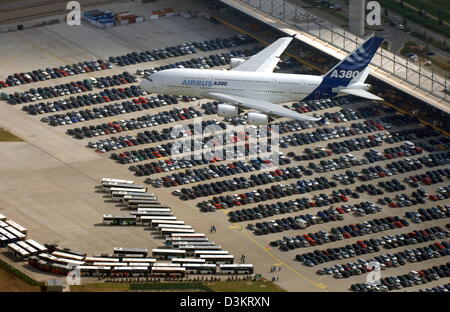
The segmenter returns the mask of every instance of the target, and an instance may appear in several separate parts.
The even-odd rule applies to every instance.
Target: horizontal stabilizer
[[[364,98],[371,100],[383,100],[383,99],[365,90],[361,89],[352,89],[348,88],[350,89],[342,89],[338,91],[338,92],[350,95],[352,95]]]

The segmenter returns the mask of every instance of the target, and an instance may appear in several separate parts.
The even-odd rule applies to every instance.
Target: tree
[[[443,24],[442,14],[442,10],[439,10],[438,15],[438,20],[439,24]]]

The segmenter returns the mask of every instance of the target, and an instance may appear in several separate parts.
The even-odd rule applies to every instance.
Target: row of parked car
[[[175,108],[169,111],[165,111],[152,115],[147,114],[135,118],[124,120],[113,121],[106,123],[78,128],[68,129],[66,133],[80,139],[87,137],[89,138],[113,133],[118,133],[126,131],[139,129],[152,127],[161,124],[165,124],[170,122],[171,115],[181,118],[182,120],[194,118],[193,115],[197,115],[199,112],[192,107],[179,110]],[[178,103],[178,100],[174,101],[169,101],[167,105],[172,105]],[[167,129],[164,133],[171,133]]]
[[[295,183],[287,184],[287,185],[280,183],[264,189],[259,189],[245,193],[223,196],[216,196],[209,200],[207,200],[197,203],[197,206],[203,211],[213,211],[216,209],[221,209],[244,205],[255,202],[259,202],[290,196],[294,194],[304,194],[316,190],[321,190],[336,187],[335,183],[329,181],[324,177],[316,177],[318,178],[307,180],[299,180]],[[189,198],[183,198],[184,200],[191,199],[196,199],[195,195],[191,193],[183,194]],[[346,195],[340,198],[341,201],[347,201]]]
[[[405,216],[411,220],[412,222],[417,223],[445,218],[450,218],[450,206],[448,205],[438,205],[437,207],[425,208],[420,208],[416,211],[409,211],[405,213]]]
[[[250,208],[239,209],[229,212],[228,214],[230,222],[240,222],[244,221],[260,219],[274,216],[275,215],[289,213],[310,208],[313,207],[317,207],[316,203],[311,200],[311,199],[303,197],[304,198],[298,198],[283,202],[279,201],[275,203],[269,204],[259,204],[258,206]]]
[[[47,122],[53,126],[64,125],[68,120],[68,124],[72,123],[72,120],[80,122],[96,119],[115,116],[132,112],[142,111],[146,109],[168,105],[176,102],[177,101],[170,101],[160,100],[153,96],[151,97],[140,97],[131,101],[126,101],[119,103],[109,104],[104,106],[96,107],[89,109],[69,112],[65,114],[50,115],[41,119],[42,122]],[[89,129],[97,128],[97,126],[90,126]],[[86,132],[86,136],[89,136],[89,132]],[[84,137],[76,137],[81,139]]]
[[[283,149],[289,146],[296,146],[325,141],[347,136],[354,136],[360,134],[358,130],[365,129],[363,122],[359,124],[355,124],[351,127],[342,126],[338,126],[331,128],[319,128],[310,133],[302,132],[280,137],[280,145]],[[328,150],[336,154],[345,153],[362,149],[375,147],[381,145],[387,134],[376,134],[365,137],[330,143],[327,144]],[[323,152],[319,154],[322,158],[327,156]],[[314,153],[307,153],[308,155]],[[319,157],[313,155],[317,158],[321,158]],[[312,159],[314,158],[310,157],[308,158]]]
[[[323,117],[324,116],[326,120],[331,120],[336,123],[346,122],[363,118],[361,117],[363,116],[356,111],[351,108],[343,108],[339,111],[335,112],[327,112],[323,113]]]
[[[386,158],[378,151],[374,149],[370,149],[369,151],[364,153],[364,158],[358,159],[352,154],[350,153],[331,160],[323,160],[317,165],[314,163],[309,163],[308,167],[312,169],[316,172],[322,172],[333,171],[346,168],[349,168],[353,166],[358,166],[385,160],[391,158]],[[348,182],[355,183],[348,180],[353,179],[357,176],[346,171],[345,174],[336,174],[335,179],[344,183]],[[292,151],[287,154],[289,156],[293,156],[294,159],[298,161],[307,160],[307,158],[303,157],[305,155],[296,155]],[[305,149],[305,154],[309,155],[313,152],[310,148]],[[319,147],[321,149],[325,151],[329,154],[331,153],[327,150]],[[320,158],[322,154],[318,155],[313,158]],[[407,155],[405,153],[401,156],[396,157],[403,157]],[[413,150],[415,155],[421,153],[416,153],[416,150]],[[310,149],[310,152],[306,151]],[[325,155],[322,156],[327,157]]]
[[[244,58],[248,56],[253,54],[251,49],[240,49],[227,52],[212,54],[208,56],[193,58],[189,60],[184,60],[169,64],[163,65],[158,66],[147,69],[142,70],[138,69],[135,74],[143,75],[145,78],[156,72],[168,69],[177,68],[186,68],[203,69],[207,69],[211,68],[225,65],[230,64],[231,58]]]
[[[88,127],[76,128],[67,130],[67,134],[74,136],[75,138],[82,139],[86,137],[92,137],[110,134],[120,133],[124,131],[132,130],[150,127],[163,123],[168,119],[166,114],[159,113],[156,115],[145,115],[135,119],[114,121],[112,122],[100,124],[96,126],[93,125]],[[139,133],[136,139],[139,141],[139,137],[146,142],[151,139],[149,142],[157,142],[172,139],[176,139],[175,135],[170,133],[172,128],[164,128],[161,133],[156,130],[148,131],[148,130],[143,133]],[[193,115],[199,112],[194,109],[193,107],[181,109],[176,116],[184,120],[194,118]],[[97,142],[89,142],[88,146],[94,148],[100,146],[103,141]],[[179,111],[178,109],[174,109],[169,112]]]
[[[450,237],[450,231],[442,229],[441,227],[432,227],[421,230],[415,230],[411,232],[393,235],[386,235],[376,238],[372,238],[365,240],[359,240],[354,243],[339,247],[323,249],[315,249],[314,251],[296,255],[295,258],[298,261],[303,263],[308,266],[312,266],[337,260],[347,259],[366,254],[374,253],[380,251],[380,247],[384,247],[386,249],[391,249],[402,246],[408,246]],[[323,271],[320,270],[317,272],[322,275]]]
[[[176,155],[176,158],[181,158],[194,160],[202,155],[197,151],[202,150],[205,157],[212,162],[223,159],[225,157],[231,159],[247,156],[250,148],[257,148],[251,146],[245,150],[245,154],[233,145],[226,145],[226,141],[222,142],[224,146],[221,151],[216,148],[214,152],[210,152],[209,142],[215,138],[212,136],[207,136],[203,138],[196,137],[193,139],[179,139],[175,142],[170,142],[159,145],[155,147],[143,148],[143,149],[124,152],[117,154],[112,154],[111,158],[122,164],[132,163],[144,160],[145,159],[152,159]],[[279,155],[280,163],[286,164],[290,162],[289,158]],[[215,120],[207,120],[201,122],[210,125],[221,125]],[[272,158],[277,156],[271,153],[263,160],[267,165],[272,162],[269,158],[269,156]],[[229,155],[237,155],[231,158]],[[158,185],[162,186],[162,180]],[[192,152],[187,155],[186,152]]]
[[[364,168],[359,172],[357,174],[358,179],[363,182],[395,175],[415,170],[418,170],[422,168],[422,165],[419,163],[415,163],[411,164],[409,161],[403,160],[399,160],[401,161],[397,161],[390,163],[386,164],[386,167],[384,168],[379,165],[373,166],[367,167],[369,168]],[[413,162],[417,162],[414,159]]]
[[[381,154],[380,152],[372,149],[364,155],[368,158],[357,159],[353,154],[347,154],[331,160],[322,160],[319,164],[311,163],[308,164],[308,168],[312,169],[317,173],[332,171],[345,168],[348,168],[352,166],[357,166],[387,159],[382,154],[380,159],[370,158],[367,153],[374,154]],[[287,156],[292,158],[297,161],[302,161],[310,159],[309,155],[313,155],[312,159],[329,156],[331,152],[319,146],[315,151],[309,148],[304,149],[305,154],[297,155],[293,152],[289,152]],[[138,176],[148,175],[164,171],[170,171],[175,170],[174,165],[166,170],[160,169],[151,169],[157,165],[149,165],[145,164],[137,170],[136,168],[131,171],[136,171]],[[311,175],[307,168],[300,166],[306,175]],[[347,177],[343,177],[342,173],[338,179],[340,182],[343,178],[348,179],[349,173],[346,171]],[[286,129],[289,131],[296,131],[296,129]],[[435,159],[433,155],[430,156]],[[407,155],[406,152],[403,156]]]
[[[230,38],[224,39],[220,38],[216,38],[211,40],[207,40],[202,42],[194,42],[193,45],[202,51],[208,51],[212,50],[228,48],[248,44],[252,44],[257,42],[255,39],[247,35],[240,34]]]
[[[355,103],[359,100],[353,97],[344,96],[346,97],[340,97],[331,99],[315,100],[304,102],[296,102],[292,104],[292,108],[299,113],[306,113],[323,110],[334,107],[344,105]]]
[[[17,73],[10,75],[8,75],[6,81],[0,81],[0,88],[15,86],[24,84],[52,79],[69,76],[96,71],[104,70],[112,68],[112,64],[100,59],[96,61],[88,61],[80,62],[76,64],[68,65],[58,67],[35,70],[29,72],[23,73]]]
[[[226,159],[233,160],[250,156],[250,152],[256,151],[261,147],[252,142],[248,144],[244,141],[241,142],[241,147],[228,143],[233,143],[229,138],[221,143],[215,136],[206,136],[202,138],[196,136],[192,139],[178,139],[176,143],[171,142],[159,145],[151,149],[155,151],[159,150],[164,151],[164,155],[176,155],[177,158],[181,157],[185,158],[192,159],[197,151],[202,150],[205,155],[205,157],[211,161]],[[123,164],[132,163],[143,160],[144,159],[136,160],[138,159],[128,157],[127,155],[137,155],[139,154],[146,159],[150,158],[152,159],[160,157],[153,157],[149,154],[146,158],[144,154],[148,154],[145,148],[144,149],[135,151],[128,152],[119,157],[114,158]],[[272,152],[269,145],[267,151],[258,152],[260,158],[264,157],[268,164],[273,162],[270,159],[277,157],[276,152]],[[280,160],[280,163],[286,164],[291,162],[289,158],[283,156],[283,161]],[[207,120],[208,123],[215,123],[215,120]],[[222,145],[222,149],[217,148]],[[236,137],[234,139],[236,142]]]
[[[376,179],[382,177],[391,176],[404,173],[418,170],[422,169],[424,164],[421,160],[421,158],[412,159],[406,158],[406,159],[386,164],[386,169],[379,166],[370,167],[362,169],[357,175],[361,181],[366,181]],[[412,187],[417,188],[419,182],[429,185],[435,183],[444,182],[445,177],[447,177],[448,173],[447,169],[439,169],[441,170],[428,171],[424,174],[419,174],[415,176],[406,177],[404,181],[408,183]]]
[[[183,172],[175,173],[161,178],[169,183],[163,185],[168,187],[173,186],[198,182],[226,176],[236,175],[246,172],[251,172],[257,170],[261,170],[261,162],[252,162],[236,161],[231,163],[218,165],[209,164],[208,168],[192,169],[194,170],[188,169]],[[248,185],[244,188],[260,185],[268,184],[273,182],[302,177],[302,170],[298,167],[289,167],[282,169],[277,169],[270,171],[257,174],[252,174],[249,179],[244,180],[243,184]],[[211,182],[210,186],[214,189],[217,182]],[[232,192],[235,189],[231,188]]]
[[[376,187],[372,184],[367,184],[369,185],[363,184],[359,184],[355,189],[357,192],[362,193],[366,193],[373,196],[381,195],[385,192],[381,189]]]
[[[260,219],[274,216],[275,215],[289,213],[314,207],[322,207],[336,203],[340,203],[347,200],[347,196],[351,195],[352,191],[348,189],[340,189],[338,190],[334,190],[331,196],[324,194],[319,194],[315,195],[311,198],[307,198],[305,197],[293,199],[283,202],[279,201],[275,203],[267,204],[259,204],[258,206],[251,208],[247,208],[235,210],[228,213],[230,222],[239,222]],[[352,206],[343,206],[336,208],[339,211],[343,211],[348,212],[352,211]]]
[[[129,101],[119,103],[115,103],[93,108],[92,110],[97,112],[102,111],[104,116],[111,116],[128,113],[135,110],[126,109],[128,106],[132,107],[138,105],[144,109],[159,107],[166,105],[171,101],[178,102],[177,97],[164,95],[156,95],[158,96],[137,97]],[[33,115],[41,114],[60,111],[89,106],[91,102],[96,103],[90,98],[89,102],[85,103],[76,101],[77,100],[71,101],[63,100],[51,103],[42,103],[23,106],[23,110]],[[101,101],[105,102],[103,98],[101,99],[96,95],[94,95],[96,102],[101,103]],[[80,111],[71,111],[78,113],[92,111],[90,110],[82,110]],[[99,118],[103,118],[103,116],[96,117],[92,117],[91,119]],[[43,118],[47,119],[50,117],[45,117]]]
[[[401,193],[396,194],[394,199],[391,198],[387,196],[378,200],[379,203],[382,204],[389,205],[389,207],[394,208],[398,208],[409,207],[414,205],[421,204],[422,205],[426,203],[425,198],[426,200],[426,196],[425,196],[420,193],[415,191],[410,195],[405,194]]]
[[[450,178],[450,169],[446,168],[442,169],[427,171],[425,173],[407,177],[405,178],[405,182],[406,182],[411,185],[416,185],[412,183],[422,183],[426,185],[430,185],[439,183],[443,183],[445,180]]]
[[[437,266],[437,265],[427,269],[410,271],[409,273],[401,275],[381,278],[379,283],[364,283],[352,284],[350,288],[352,291],[359,292],[375,292],[395,290],[425,284],[442,278],[446,278],[450,277],[450,261],[445,264],[441,265]]]
[[[357,159],[354,155],[349,153],[349,154],[328,160],[322,160],[317,164],[313,162],[308,162],[308,168],[313,169],[315,172],[320,173],[339,170],[349,168],[356,166],[360,165],[369,163],[367,162],[363,162]],[[292,152],[287,155],[295,155],[294,160],[297,155]]]
[[[210,164],[223,161],[225,159],[217,158],[208,158],[202,153],[198,153],[191,159],[181,158],[177,159],[173,158],[162,160],[154,161],[140,165],[133,165],[129,167],[129,170],[134,172],[138,176],[146,176],[163,172],[168,172],[177,170],[181,169],[192,168],[198,166]],[[259,163],[256,159],[255,162]]]
[[[394,178],[394,179],[383,181],[381,181],[377,184],[381,187],[386,191],[391,193],[394,192],[402,191],[406,190],[406,186],[403,184],[398,180]]]
[[[271,233],[275,233],[290,230],[302,229],[315,224],[344,220],[344,214],[352,212],[358,216],[364,216],[367,214],[373,214],[381,211],[382,208],[372,203],[366,202],[361,202],[363,203],[352,205],[343,205],[337,208],[331,208],[320,211],[315,215],[307,214],[300,215],[293,217],[283,218],[270,221],[259,222],[255,224],[249,224],[248,228],[253,231],[255,235],[265,235]]]
[[[302,154],[297,154],[294,152],[288,152],[288,156],[293,158],[296,161],[305,161],[310,160],[319,159],[333,155],[333,152],[324,148],[320,146],[318,146],[313,150],[309,148],[305,149],[304,153]],[[315,167],[314,167],[310,167],[308,168],[315,169]]]
[[[146,159],[152,159],[164,157],[167,157],[171,155],[169,147],[163,145],[159,147],[151,147],[138,150],[126,151],[122,152],[118,154],[113,152],[110,156],[110,158],[122,164],[126,164],[131,163],[142,161]]]
[[[382,218],[375,219],[361,223],[353,224],[331,228],[329,232],[321,231],[314,233],[309,233],[292,237],[284,237],[280,240],[272,241],[269,245],[276,247],[278,246],[280,250],[285,251],[297,248],[320,245],[331,242],[365,235],[409,226],[409,222],[405,219],[395,216],[391,216]]]
[[[433,200],[431,201],[436,201],[448,199],[450,196],[450,186],[448,185],[443,187],[438,188],[437,193],[438,194],[433,194],[429,195],[428,199]]]
[[[389,140],[386,140],[387,143],[391,143],[403,141],[411,141],[429,138],[436,137],[441,135],[440,131],[436,130],[429,126],[422,126],[418,128],[407,129],[396,131],[390,131],[391,136]],[[415,119],[407,119],[412,121],[410,124],[415,124]]]
[[[118,56],[113,56],[109,57],[109,62],[117,64],[119,66],[124,66],[163,59],[197,53],[197,49],[204,51],[211,51],[220,49],[231,48],[247,44],[256,43],[254,39],[248,36],[242,35],[226,38],[218,38],[210,40],[206,40],[201,42],[195,42],[183,43],[176,46],[169,47],[158,49],[149,50],[141,52],[133,52]]]
[[[250,179],[243,177],[236,177],[232,179],[223,181],[213,182],[209,184],[200,184],[188,189],[185,188],[181,189],[181,194],[187,197],[185,200],[212,195],[217,195],[226,192],[255,187],[259,185],[263,185],[271,183],[275,181],[275,179],[272,175],[268,174],[262,178],[257,175],[252,175]],[[325,189],[330,187],[326,178],[322,177],[310,180],[301,180],[297,181],[311,186],[311,188],[320,189]],[[256,196],[252,193],[239,195],[240,200],[235,200],[235,205],[242,205],[254,202]],[[276,193],[274,189],[270,190],[266,189],[262,192],[277,198],[294,194],[294,191],[290,189],[283,189],[281,194]],[[302,188],[301,183],[293,183],[289,186],[293,188]],[[275,172],[280,172],[278,168],[274,173],[276,177],[281,177]],[[288,177],[290,174],[286,174]],[[271,179],[268,178],[270,175]]]
[[[135,118],[110,122],[87,127],[68,129],[66,133],[80,139],[87,137],[91,137],[108,134],[156,126],[162,123],[166,123],[164,117],[158,114],[154,115],[150,115],[146,114]],[[158,95],[145,98],[141,97],[132,101],[114,104],[99,108],[95,108],[91,111],[89,110],[67,113],[70,114],[79,114],[86,120],[115,116],[124,113],[123,110],[127,110],[124,112],[140,111],[145,109],[177,104],[179,103],[179,98],[165,95]],[[85,131],[86,128],[90,129],[92,131]],[[186,100],[183,97],[183,101],[190,101]],[[85,114],[89,117],[84,118]]]
[[[168,140],[173,140],[177,138],[172,132],[172,127],[168,128],[165,128],[160,132],[156,130],[148,130],[139,133],[135,136],[131,135],[120,136],[118,137],[114,136],[97,141],[90,141],[87,146],[96,150],[97,151],[102,153],[120,149],[131,146],[141,145]],[[185,120],[194,118],[198,116],[197,113],[201,113],[191,106],[190,108],[179,109],[175,108],[169,111],[160,112],[156,115],[150,116],[160,124],[173,122],[181,120]],[[105,134],[101,128],[100,131],[101,134]]]
[[[422,153],[423,152],[423,148],[418,145],[417,146],[411,142],[407,141],[406,142],[406,143],[410,143],[412,145],[406,144],[396,147],[386,148],[383,155],[384,159],[391,159],[401,157],[405,157],[414,156]]]
[[[446,151],[448,152],[438,153],[431,153],[425,156],[419,158],[420,162],[426,166],[429,167],[444,166],[450,163],[450,151]]]
[[[6,94],[1,98],[5,100],[10,104],[19,104],[32,102],[40,100],[69,95],[84,92],[91,91],[95,88],[102,88],[100,89],[136,82],[136,77],[126,72],[120,74],[96,78],[92,77],[81,81],[73,81],[68,83],[47,87],[32,88],[23,92],[17,92],[10,94]]]
[[[329,222],[340,220],[344,219],[345,210],[333,208],[329,208],[318,212],[314,215],[310,214],[306,214],[298,215],[293,217],[281,218],[273,220],[260,222],[253,224],[248,224],[247,228],[252,231],[253,231],[255,235],[266,235],[270,233],[276,233],[284,231],[292,230],[296,230],[303,229],[311,225],[320,223]]]
[[[44,113],[61,111],[88,106],[124,99],[136,97],[136,98],[147,94],[147,92],[143,91],[138,86],[132,85],[130,87],[106,89],[97,93],[92,93],[74,96],[64,99],[60,99],[55,101],[43,102],[35,104],[26,105],[21,109],[32,115],[42,114]]]
[[[420,292],[433,292],[437,293],[446,292],[450,292],[450,284],[445,284],[443,285],[439,285],[434,287],[421,289],[417,290]]]
[[[408,263],[413,263],[435,258],[445,257],[445,256],[450,255],[450,245],[446,240],[441,242],[436,242],[427,246],[409,249],[392,254],[391,253],[378,255],[370,259],[358,259],[357,262],[350,262],[343,264],[336,264],[332,267],[326,267],[316,271],[320,275],[333,275],[334,278],[348,278],[352,276],[360,275],[377,269],[382,270],[406,265]]]

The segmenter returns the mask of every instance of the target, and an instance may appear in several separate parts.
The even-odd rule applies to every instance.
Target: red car
[[[359,240],[358,239],[357,243],[360,247],[365,248],[367,248],[367,243],[366,245],[363,241]]]

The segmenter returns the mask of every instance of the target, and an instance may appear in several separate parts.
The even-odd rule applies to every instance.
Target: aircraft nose
[[[150,87],[151,89],[151,82],[149,80],[145,79],[144,80],[140,82],[139,87],[143,90],[147,92],[151,92]]]

